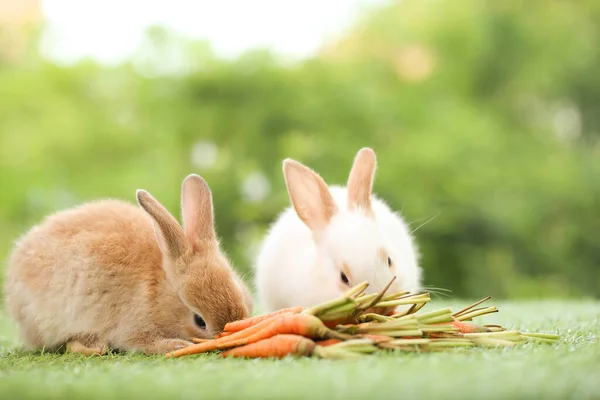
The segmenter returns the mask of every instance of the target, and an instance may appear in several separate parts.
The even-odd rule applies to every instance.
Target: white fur
[[[329,190],[338,206],[338,212],[318,237],[301,221],[291,206],[284,211],[270,229],[263,242],[256,262],[255,281],[259,297],[265,312],[298,305],[308,307],[333,298],[340,294],[340,264],[345,261],[352,277],[351,286],[367,280],[370,284],[367,293],[378,292],[388,284],[393,275],[397,277],[389,291],[420,290],[421,270],[418,264],[418,253],[408,228],[398,213],[393,212],[385,203],[372,194],[371,199],[374,218],[369,218],[359,210],[347,211],[347,189],[337,186],[330,186]],[[380,248],[385,248],[393,262],[392,269],[377,256]]]

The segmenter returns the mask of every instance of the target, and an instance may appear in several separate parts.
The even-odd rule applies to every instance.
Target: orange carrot
[[[221,332],[216,334],[214,337],[216,339],[228,336],[235,332],[228,332],[224,331],[226,332]],[[211,339],[194,338],[193,337],[191,341],[194,343],[202,343],[210,341]]]
[[[325,326],[332,329],[340,325],[353,324],[351,323],[357,322],[354,320],[356,319],[351,316],[346,316],[348,317],[339,318],[334,320],[324,321],[323,322]]]
[[[253,343],[263,339],[269,338],[278,334],[292,334],[304,336],[313,339],[328,339],[332,338],[345,339],[346,336],[335,331],[328,329],[319,318],[309,314],[293,314],[289,315],[275,316],[263,321],[244,330],[236,332],[226,337],[220,338],[186,347],[167,354],[166,356],[174,358],[182,356],[235,347]]]
[[[258,323],[266,319],[284,314],[295,314],[303,311],[306,308],[299,306],[295,307],[291,307],[279,310],[271,313],[236,321],[229,323],[225,325],[224,331],[229,332],[235,332],[240,331]]]
[[[269,338],[265,339],[239,347],[234,348],[226,351],[221,354],[224,357],[262,358],[283,358],[289,356],[310,356],[317,345],[310,339],[298,335],[284,334],[280,334]]]
[[[343,342],[342,341],[338,339],[325,339],[327,340],[323,340],[316,342],[318,346],[325,347],[330,346],[336,344]]]
[[[458,338],[463,337],[463,334],[459,332],[432,332],[428,334],[428,338],[434,339],[447,338]],[[417,338],[421,338],[423,337],[419,337]]]
[[[451,324],[460,331],[458,332],[460,333],[474,333],[491,332],[488,328],[460,321],[455,319]]]
[[[359,335],[359,336],[364,338],[373,340],[374,343],[381,343],[389,341],[394,339],[395,338],[386,335],[374,334],[363,334]]]
[[[387,316],[391,316],[395,314],[396,312],[397,307],[388,307],[388,308],[384,310],[381,314]]]
[[[231,333],[224,337],[220,337],[208,341],[198,340],[191,339],[197,344],[190,346],[186,348],[194,348],[208,346],[218,345],[219,343],[237,339],[259,331],[270,324],[277,317],[272,317],[271,319],[267,319],[242,331]],[[198,353],[215,350],[218,348],[210,349],[206,350],[201,350],[196,352]],[[175,352],[165,354],[167,357],[171,357]],[[193,352],[188,354],[195,354],[196,351]]]
[[[484,326],[481,326],[461,321],[455,318],[454,317],[452,322],[435,323],[431,325],[451,325],[458,329],[458,332],[453,332],[456,333],[462,334],[469,333],[481,333],[490,332],[491,330]]]

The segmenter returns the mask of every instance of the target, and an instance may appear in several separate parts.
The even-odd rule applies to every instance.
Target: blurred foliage
[[[427,1],[405,0],[365,15],[343,39],[326,47],[315,58],[290,65],[265,52],[252,51],[231,62],[216,58],[205,43],[182,39],[161,29],[150,31],[147,44],[127,63],[113,68],[86,61],[73,66],[58,66],[32,53],[18,63],[0,63],[0,251],[7,255],[13,240],[48,213],[99,197],[117,197],[133,201],[136,188],[148,189],[175,214],[179,213],[179,189],[182,179],[190,172],[202,174],[213,188],[218,233],[239,270],[249,272],[258,241],[279,212],[289,203],[281,171],[281,159],[292,156],[318,170],[329,183],[344,183],[356,151],[363,146],[373,146],[380,161],[374,190],[407,218],[416,231],[427,285],[451,289],[455,295],[479,297],[598,296],[600,292],[600,112],[600,1]]]

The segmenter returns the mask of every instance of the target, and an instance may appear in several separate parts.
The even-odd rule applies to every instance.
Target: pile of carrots
[[[478,307],[491,297],[485,298],[457,312],[445,308],[425,313],[418,313],[431,299],[429,293],[413,294],[406,292],[385,295],[391,283],[380,293],[364,294],[369,284],[363,283],[350,289],[340,297],[311,308],[297,307],[287,308],[271,313],[229,323],[215,339],[194,339],[195,344],[167,354],[168,358],[217,351],[224,357],[259,358],[282,358],[290,356],[309,356],[338,359],[355,358],[382,351],[415,351],[420,352],[439,351],[449,348],[482,346],[486,347],[513,346],[526,341],[554,343],[559,335],[510,331],[498,325],[477,325],[471,322],[474,318],[499,311],[494,307]],[[404,311],[396,312],[398,306],[404,306]]]

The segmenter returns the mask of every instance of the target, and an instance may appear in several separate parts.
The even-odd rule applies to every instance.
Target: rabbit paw
[[[70,341],[66,344],[66,348],[67,352],[81,354],[89,356],[94,355],[102,355],[106,354],[108,347],[106,344],[102,343],[94,336],[90,336],[86,335],[77,338]]]
[[[192,342],[180,339],[160,339],[147,344],[148,345],[138,347],[142,352],[148,355],[163,354],[178,350],[189,346],[194,344]]]
[[[155,353],[159,354],[166,353],[178,350],[189,346],[195,344],[189,341],[178,339],[163,339],[157,341],[154,345],[156,349]]]

